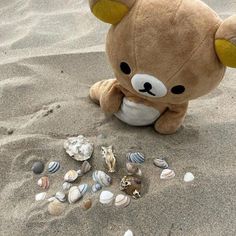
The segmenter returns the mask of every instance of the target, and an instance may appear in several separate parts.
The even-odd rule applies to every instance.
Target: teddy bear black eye
[[[181,94],[185,92],[185,87],[181,85],[177,85],[179,86],[174,86],[171,90],[172,93],[175,94]]]
[[[124,74],[129,75],[131,73],[131,69],[129,65],[125,62],[121,62],[120,67],[121,70]]]

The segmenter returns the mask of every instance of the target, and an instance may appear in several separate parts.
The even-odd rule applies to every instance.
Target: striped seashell
[[[126,207],[130,204],[130,200],[131,201],[129,196],[125,196],[125,195],[120,194],[116,196],[115,201],[115,206],[120,207]]]
[[[165,160],[161,159],[156,159],[158,158],[154,159],[153,164],[154,162],[154,165],[160,168],[164,169],[168,169],[169,165],[168,164]]]
[[[54,162],[50,162],[48,166],[48,172],[53,173],[57,172],[60,168],[60,163],[56,161],[52,161]]]
[[[82,196],[82,195],[78,187],[76,186],[74,186],[70,188],[68,195],[68,200],[70,204],[73,203],[77,202]]]
[[[73,170],[68,171],[65,175],[64,178],[65,181],[70,183],[75,181],[78,177],[78,175],[77,171]]]
[[[68,182],[64,182],[62,186],[62,189],[65,191],[69,190],[72,186],[72,184]]]
[[[102,186],[98,183],[97,183],[92,186],[92,190],[94,193],[97,192],[102,189]]]
[[[88,185],[86,184],[81,184],[83,185],[79,185],[79,187],[78,187],[80,192],[82,195],[82,196],[86,194],[84,193],[86,193],[88,189]]]
[[[164,169],[161,174],[160,177],[160,179],[171,179],[175,177],[175,172],[172,170],[168,169]]]
[[[67,201],[66,200],[66,196],[65,193],[61,192],[57,192],[55,195],[55,197],[58,201],[63,202]]]
[[[81,171],[83,175],[84,174],[88,173],[91,169],[92,168],[89,162],[88,161],[84,161],[81,167]]]
[[[141,170],[133,163],[128,162],[126,164],[126,168],[129,176],[130,175],[137,175],[141,176],[142,174]]]
[[[129,153],[127,154],[127,158],[129,162],[134,163],[142,164],[145,160],[145,158],[143,154],[139,152],[135,152],[133,153]]]
[[[35,195],[35,200],[38,201],[42,201],[46,199],[47,193],[46,192],[42,192]]]
[[[50,184],[49,182],[49,178],[47,176],[43,176],[45,177],[41,177],[38,181],[38,183],[37,181],[38,186],[42,187],[44,189],[48,189]]]
[[[114,197],[114,194],[112,192],[108,191],[102,191],[100,195],[99,201],[101,201],[99,202],[105,205],[111,205],[113,201]]]
[[[106,174],[105,172],[101,171],[94,171],[92,176],[94,181],[97,183],[98,183],[102,186],[106,186],[106,187],[110,185],[112,181],[111,177]]]

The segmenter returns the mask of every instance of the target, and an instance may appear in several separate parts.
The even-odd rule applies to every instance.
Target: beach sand
[[[236,149],[236,111],[235,106],[236,70],[229,69],[222,84],[209,95],[191,102],[184,126],[176,135],[163,136],[156,133],[152,127],[138,128],[128,126],[113,117],[106,117],[97,105],[93,104],[88,97],[89,88],[93,83],[102,79],[112,78],[113,74],[107,61],[104,51],[104,42],[108,26],[97,21],[91,14],[85,0],[56,1],[16,0],[2,0],[0,6],[0,161],[0,235],[45,235],[122,236],[126,230],[131,229],[136,236],[166,235],[197,236],[225,236],[236,235],[236,163],[235,159]],[[94,200],[91,210],[85,211],[80,209],[81,202],[70,205],[66,204],[65,212],[60,217],[50,216],[47,210],[48,201],[35,202],[35,194],[42,191],[36,184],[40,176],[33,175],[31,168],[34,161],[41,160],[47,165],[50,161],[57,160],[62,164],[60,170],[53,175],[49,175],[51,184],[48,193],[52,195],[60,189],[64,174],[71,169],[78,169],[80,164],[69,157],[62,148],[66,137],[75,136],[80,134],[85,135],[95,144],[95,152],[90,162],[94,169],[104,170],[103,161],[100,152],[101,145],[114,145],[118,163],[118,172],[112,175],[114,182],[110,190],[117,194],[119,180],[125,173],[125,154],[130,151],[142,151],[147,158],[141,168],[143,173],[143,197],[137,201],[133,200],[128,208],[105,207],[98,203],[99,193],[85,196]],[[205,1],[225,18],[236,12],[236,3],[232,0],[209,0]],[[153,165],[153,158],[166,158],[172,168],[176,173],[176,177],[170,181],[164,181],[159,178],[161,170]],[[184,173],[191,171],[195,176],[194,182],[186,184],[183,180]],[[81,179],[80,183],[92,183],[91,172]],[[46,168],[44,174],[48,175]]]

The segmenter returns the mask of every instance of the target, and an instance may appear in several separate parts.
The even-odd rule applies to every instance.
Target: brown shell
[[[135,190],[140,193],[141,191],[141,179],[140,179],[136,177],[130,176],[126,176],[121,180],[124,181],[128,182],[131,184],[127,186],[122,190],[125,192],[125,193],[131,196],[133,196],[133,194],[135,191]]]

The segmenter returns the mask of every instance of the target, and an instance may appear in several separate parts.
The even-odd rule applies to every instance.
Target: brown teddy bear
[[[117,79],[104,80],[94,84],[90,90],[90,96],[93,101],[99,104],[104,112],[113,114],[125,123],[136,126],[154,125],[156,131],[163,134],[170,134],[175,133],[184,121],[189,101],[195,99],[208,93],[216,87],[224,77],[226,66],[236,67],[236,16],[232,16],[224,21],[210,8],[200,0],[89,0],[91,10],[96,17],[103,21],[112,25],[107,36],[106,51]]]

